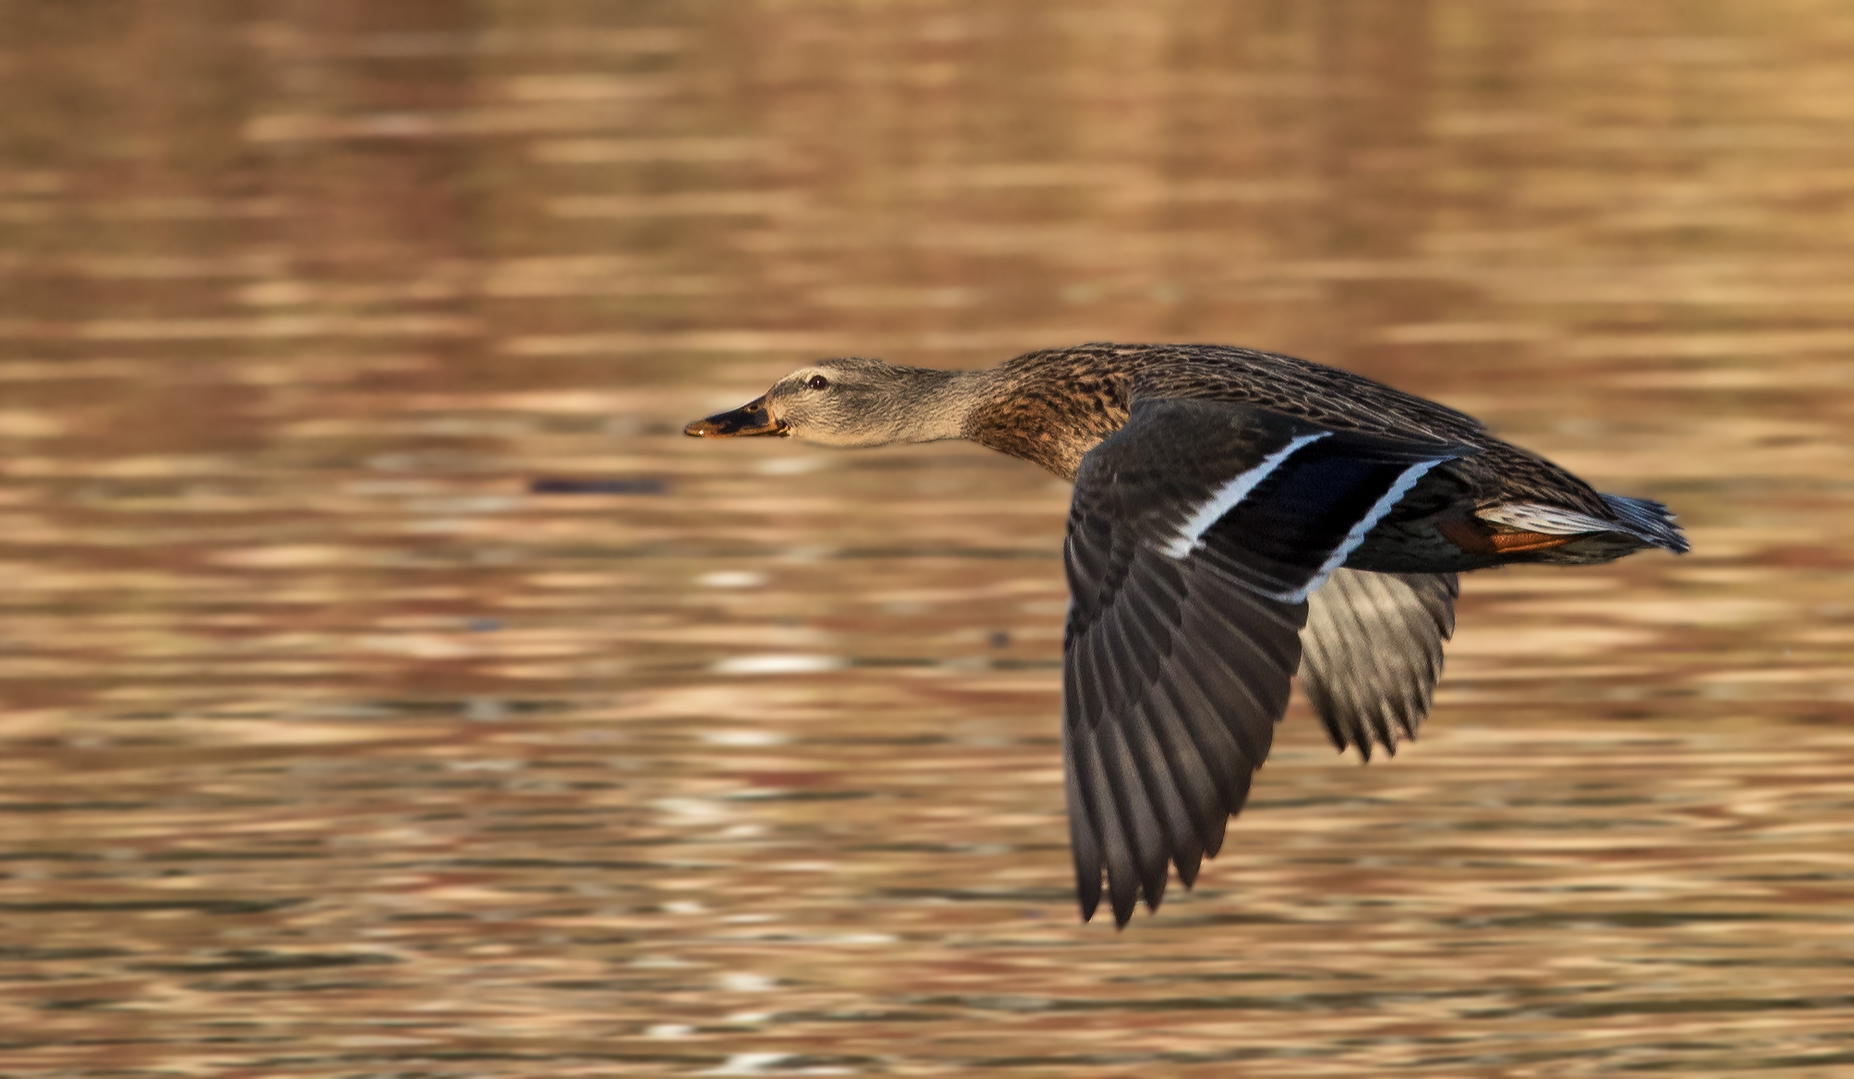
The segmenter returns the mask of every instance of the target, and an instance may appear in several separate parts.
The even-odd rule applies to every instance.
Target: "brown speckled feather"
[[[966,437],[990,448],[1039,465],[1072,480],[1083,455],[1127,423],[1135,376],[1143,364],[1115,353],[1112,346],[1083,346],[1024,354],[986,373],[988,383],[986,400],[966,419]]]

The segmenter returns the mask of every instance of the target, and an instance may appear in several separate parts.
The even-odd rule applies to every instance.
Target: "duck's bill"
[[[684,428],[687,436],[718,438],[725,437],[770,436],[786,437],[790,433],[785,423],[770,416],[764,395],[738,408],[691,422]]]

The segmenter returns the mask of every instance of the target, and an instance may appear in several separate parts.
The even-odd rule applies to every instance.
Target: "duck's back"
[[[1131,345],[1095,343],[1023,354],[986,373],[985,403],[970,414],[965,437],[1073,479],[1084,455],[1125,426],[1136,400],[1189,399],[1240,403],[1337,431],[1451,442],[1474,451],[1432,472],[1386,524],[1393,533],[1402,518],[1433,515],[1439,502],[1455,502],[1470,510],[1494,510],[1504,505],[1567,510],[1589,521],[1621,523],[1622,531],[1677,550],[1671,533],[1644,532],[1631,514],[1635,502],[1604,495],[1560,466],[1494,436],[1474,417],[1359,375],[1288,356],[1222,345]],[[1491,549],[1466,558],[1456,569],[1514,559]],[[1524,555],[1520,560],[1585,560],[1574,550]],[[1391,559],[1373,567],[1403,571],[1412,567]],[[1359,557],[1371,560],[1380,544],[1374,543]],[[1659,521],[1658,507],[1639,511]]]
[[[968,438],[1072,479],[1083,455],[1125,424],[1136,398],[1176,398],[1241,402],[1334,429],[1462,442],[1478,446],[1494,441],[1475,418],[1360,375],[1293,357],[1222,345],[1132,345],[1095,343],[1023,354],[988,372],[988,401],[969,421]]]
[[[1477,444],[1486,437],[1484,426],[1471,416],[1354,373],[1284,355],[1219,345],[1158,345],[1123,349],[1136,366],[1133,387],[1135,397],[1187,398],[1242,402],[1339,430],[1429,438]]]

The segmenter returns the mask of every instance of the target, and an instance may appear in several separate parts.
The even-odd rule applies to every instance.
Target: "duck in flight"
[[[1173,865],[1187,889],[1222,842],[1228,818],[1241,809],[1297,675],[1336,747],[1392,752],[1426,717],[1452,625],[1458,572],[1514,563],[1596,564],[1653,546],[1684,554],[1689,546],[1667,509],[1655,501],[1600,493],[1562,468],[1494,437],[1472,417],[1352,373],[1286,356],[1218,345],[1090,345],[1029,353],[984,371],[943,371],[859,358],[827,359],[794,372],[742,407],[690,423],[684,433],[701,437],[790,436],[847,448],[964,438],[1039,465],[1075,483],[1063,554],[1072,598],[1064,640],[1063,743],[1068,816],[1082,918],[1092,918],[1105,888],[1118,926],[1125,926],[1141,898],[1156,910]]]

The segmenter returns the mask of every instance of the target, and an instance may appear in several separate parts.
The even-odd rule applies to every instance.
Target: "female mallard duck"
[[[1072,600],[1064,642],[1064,761],[1072,850],[1084,920],[1097,909],[1104,870],[1117,925],[1125,925],[1141,895],[1156,909],[1172,862],[1189,888],[1204,857],[1213,856],[1268,750],[1296,671],[1333,741],[1369,757],[1374,741],[1390,753],[1426,716],[1452,625],[1457,572],[1519,562],[1600,563],[1652,546],[1683,554],[1689,546],[1661,503],[1600,493],[1560,467],[1491,436],[1474,418],[1359,376],[1290,357],[1219,345],[1092,345],[1030,353],[981,372],[929,370],[858,358],[825,360],[787,375],[756,401],[686,426],[693,437],[794,436],[851,448],[963,438],[1036,463],[1075,483],[1064,553]]]

